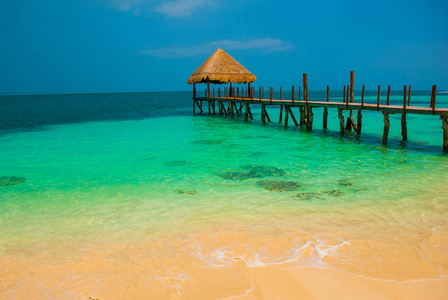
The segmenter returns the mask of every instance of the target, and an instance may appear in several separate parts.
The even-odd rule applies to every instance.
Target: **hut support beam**
[[[240,112],[236,105],[235,101],[233,101],[233,105],[235,109],[235,113],[236,111],[238,118],[240,116]]]
[[[222,111],[225,115],[226,117],[228,114],[228,113],[226,109],[225,108],[224,102],[223,104],[221,101],[221,105]]]
[[[383,145],[387,145],[388,136],[389,132],[390,124],[389,117],[389,113],[385,112],[383,112],[384,118],[384,128],[383,132],[382,143]]]

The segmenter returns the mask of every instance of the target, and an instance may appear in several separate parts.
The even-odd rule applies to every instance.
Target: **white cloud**
[[[198,9],[208,6],[218,5],[220,1],[216,0],[178,0],[170,2],[166,2],[155,8],[154,11],[173,17],[185,17],[190,15]]]
[[[115,9],[122,11],[133,11],[134,13],[137,11],[141,11],[143,7],[147,7],[150,2],[151,4],[151,1],[145,0],[104,0],[109,6]]]
[[[219,5],[221,0],[177,0],[173,1],[159,0],[98,0],[106,3],[106,4],[114,9],[127,12],[132,12],[137,15],[143,12],[154,12],[163,14],[170,17],[185,17],[189,16],[199,9],[206,7]]]
[[[264,39],[255,39],[244,41],[224,40],[187,47],[169,47],[157,49],[148,49],[139,51],[138,54],[145,55],[149,55],[164,59],[190,57],[198,55],[210,53],[221,47],[224,51],[229,50],[257,49],[269,52],[274,52],[287,50],[295,48],[288,42],[277,39],[266,38]]]

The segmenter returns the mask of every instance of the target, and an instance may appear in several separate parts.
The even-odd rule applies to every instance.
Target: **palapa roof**
[[[197,83],[206,83],[208,79],[212,83],[226,83],[230,82],[235,83],[248,83],[256,81],[256,76],[250,72],[222,49],[218,49],[192,74],[188,80],[188,84]]]

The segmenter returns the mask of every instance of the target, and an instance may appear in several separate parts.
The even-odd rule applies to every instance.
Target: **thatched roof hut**
[[[233,83],[250,83],[256,81],[256,76],[250,72],[222,49],[218,49],[192,74],[188,80],[188,84],[199,83],[207,83],[207,82],[215,84],[226,83],[230,82]]]

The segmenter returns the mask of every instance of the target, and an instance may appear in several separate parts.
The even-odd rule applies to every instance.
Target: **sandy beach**
[[[448,292],[448,277],[431,280],[422,280],[399,282],[365,278],[351,275],[334,269],[329,267],[325,268],[299,267],[300,268],[282,269],[270,266],[259,268],[251,268],[251,273],[253,276],[253,288],[246,295],[228,298],[234,300],[277,299],[394,299],[445,299]]]

